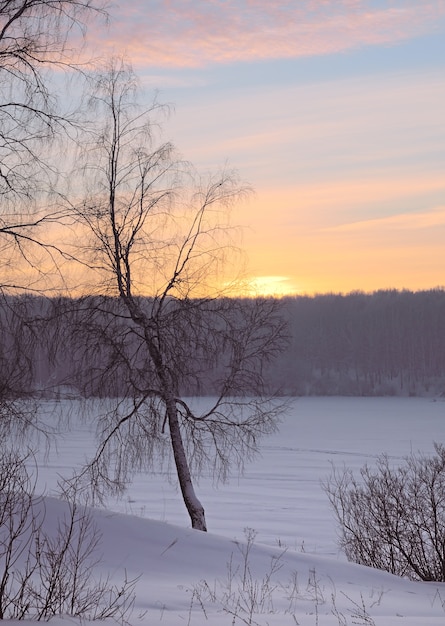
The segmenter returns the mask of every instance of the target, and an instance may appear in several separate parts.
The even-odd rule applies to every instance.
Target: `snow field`
[[[215,486],[210,476],[200,479],[197,491],[206,508],[209,534],[191,530],[173,479],[170,483],[165,474],[137,475],[123,499],[110,501],[106,510],[94,509],[92,513],[101,532],[102,572],[119,581],[125,571],[130,578],[138,577],[132,624],[188,625],[192,626],[241,624],[322,626],[377,625],[436,626],[445,624],[445,584],[413,583],[379,571],[348,563],[338,551],[333,517],[320,483],[330,472],[332,463],[357,469],[385,451],[396,462],[412,451],[431,452],[434,442],[445,440],[445,403],[428,399],[400,398],[306,398],[293,401],[278,433],[262,441],[260,456],[247,467],[243,477],[231,479],[228,485]],[[38,487],[54,494],[58,474],[68,476],[93,449],[92,429],[79,422],[71,403],[71,420],[47,455],[41,450]],[[47,524],[56,519],[64,504],[54,498],[47,498]]]

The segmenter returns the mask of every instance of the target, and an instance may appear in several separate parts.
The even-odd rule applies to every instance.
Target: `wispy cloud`
[[[331,232],[351,232],[368,231],[372,230],[376,231],[389,230],[416,230],[429,229],[445,225],[445,206],[439,206],[428,211],[413,213],[405,213],[373,219],[367,219],[330,228],[324,230]]]
[[[258,189],[271,184],[282,187],[290,184],[315,182],[319,186],[310,192],[318,195],[329,182],[347,180],[352,183],[365,177],[385,176],[391,180],[397,179],[401,191],[405,186],[405,178],[409,182],[426,173],[439,173],[443,184],[443,149],[445,134],[443,126],[445,99],[445,86],[441,70],[406,73],[392,73],[302,84],[278,86],[268,89],[263,85],[242,89],[202,90],[189,102],[178,107],[166,130],[185,154],[197,165],[210,164],[217,166],[225,157],[242,170],[242,175]]]
[[[277,1],[267,2],[263,0],[160,0],[148,3],[144,0],[131,0],[117,8],[117,16],[101,43],[105,47],[127,52],[136,64],[170,67],[196,67],[208,64],[321,55],[349,50],[367,45],[391,44],[406,39],[421,35],[434,29],[437,22],[445,17],[445,0],[395,0],[383,2],[374,0],[321,0]]]

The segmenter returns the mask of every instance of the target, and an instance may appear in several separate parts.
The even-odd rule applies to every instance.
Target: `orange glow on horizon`
[[[290,276],[284,276],[266,275],[264,276],[255,276],[247,277],[245,280],[236,282],[225,288],[225,293],[232,297],[249,297],[247,298],[264,297],[281,298],[281,297],[297,295],[300,290]]]
[[[434,175],[408,180],[372,180],[353,183],[334,181],[321,188],[316,183],[285,189],[259,191],[254,201],[237,215],[247,227],[244,233],[244,245],[248,259],[247,274],[252,277],[247,287],[262,293],[285,295],[334,292],[345,293],[357,290],[370,292],[382,289],[410,289],[414,291],[435,288],[445,284],[445,205],[426,206],[422,194],[427,188],[439,197],[445,188],[445,183]],[[385,215],[378,209],[382,202],[393,207],[393,215]],[[422,208],[409,210],[409,202]],[[272,219],[275,214],[280,216],[280,220]]]

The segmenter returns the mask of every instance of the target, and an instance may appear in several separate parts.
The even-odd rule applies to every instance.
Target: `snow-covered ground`
[[[382,572],[347,563],[337,547],[334,520],[320,482],[331,472],[331,464],[358,468],[385,452],[396,462],[411,452],[429,452],[433,450],[433,441],[445,441],[445,402],[411,398],[306,398],[294,400],[277,433],[263,441],[260,456],[247,467],[243,477],[231,479],[230,484],[215,486],[210,476],[200,479],[197,491],[206,509],[209,534],[191,530],[178,491],[165,475],[138,475],[121,501],[110,501],[107,510],[94,510],[94,517],[102,533],[102,570],[118,581],[126,572],[129,578],[139,576],[131,624],[188,625],[192,626],[241,624],[323,626],[348,626],[354,624],[433,626],[445,624],[445,584],[413,583]],[[38,487],[51,495],[55,491],[58,475],[68,476],[93,448],[92,429],[76,420],[76,403],[71,402],[71,426],[66,427],[48,456],[41,452]],[[49,518],[54,520],[62,503],[50,498],[47,503]],[[246,528],[257,531],[253,545],[246,544]]]

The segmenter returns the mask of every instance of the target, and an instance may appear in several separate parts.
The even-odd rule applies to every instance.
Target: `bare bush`
[[[125,624],[133,605],[136,580],[128,580],[126,575],[121,585],[111,585],[109,579],[95,576],[95,571],[100,561],[97,551],[100,540],[100,534],[88,510],[74,502],[70,502],[64,515],[59,519],[56,533],[51,533],[44,530],[45,513],[44,500],[35,496],[33,479],[25,466],[31,455],[24,456],[14,452],[3,452],[0,461],[0,619],[32,619],[46,620],[56,615],[69,615],[91,619],[103,619],[110,617]]]
[[[361,471],[361,479],[357,479],[350,470],[334,471],[324,486],[340,527],[340,545],[350,560],[415,580],[445,582],[445,446],[435,443],[435,456],[410,455],[400,467],[393,467],[387,455],[380,456],[374,469],[366,465]]]

